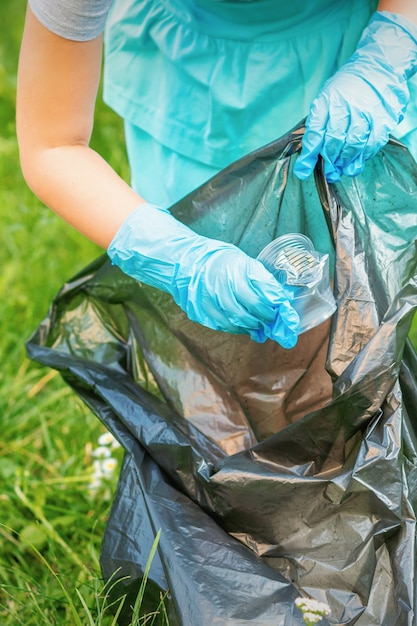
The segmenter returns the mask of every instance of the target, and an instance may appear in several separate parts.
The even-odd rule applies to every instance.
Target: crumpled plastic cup
[[[336,302],[330,285],[329,262],[329,256],[315,250],[312,241],[304,235],[299,233],[289,233],[274,240],[263,249],[257,257],[284,287],[293,306],[300,316],[300,334],[305,332],[319,325],[331,316],[336,311]]]

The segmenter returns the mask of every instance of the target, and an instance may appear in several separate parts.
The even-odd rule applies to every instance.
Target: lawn
[[[1,239],[0,252],[1,329],[0,412],[2,420],[2,436],[0,444],[1,517],[0,534],[0,623],[4,626],[22,624],[33,626],[61,624],[111,624],[112,618],[103,616],[102,599],[103,588],[98,561],[101,542],[117,477],[117,469],[98,491],[90,489],[98,439],[106,430],[54,372],[28,360],[25,354],[25,341],[45,315],[51,299],[65,281],[102,252],[42,205],[27,188],[20,173],[14,119],[17,58],[25,8],[24,0],[2,0],[0,28],[0,188]],[[97,111],[98,122],[93,141],[126,180],[129,175],[124,149],[121,122],[100,102]],[[78,594],[93,611],[89,617]],[[121,451],[116,449],[112,454],[120,465]]]
[[[25,6],[24,0],[2,0],[0,30],[0,212],[1,216],[0,283],[3,301],[0,310],[1,335],[0,408],[2,435],[0,446],[1,515],[0,590],[0,623],[4,626],[23,624],[27,626],[81,624],[112,624],[112,618],[103,614],[103,590],[98,560],[101,542],[117,478],[117,469],[97,491],[90,488],[98,440],[106,431],[55,372],[29,361],[25,354],[25,341],[46,314],[49,303],[63,283],[102,252],[68,226],[36,200],[23,181],[19,167],[14,117],[17,56]],[[127,181],[129,174],[123,143],[122,125],[112,112],[99,102],[93,143]],[[111,452],[119,465],[121,460],[120,448]],[[417,344],[417,326],[413,327],[412,338]]]

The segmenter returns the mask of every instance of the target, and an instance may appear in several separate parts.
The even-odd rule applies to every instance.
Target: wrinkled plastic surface
[[[363,174],[328,187],[319,169],[315,177],[301,183],[292,173],[303,130],[302,125],[283,138],[232,165],[172,208],[175,215],[200,233],[233,242],[255,257],[268,242],[285,232],[302,232],[311,238],[317,250],[331,253],[337,310],[332,319],[301,336],[297,347],[288,351],[271,341],[259,345],[246,337],[215,332],[189,321],[168,295],[127,278],[103,256],[62,288],[47,316],[28,343],[29,356],[62,371],[62,375],[122,443],[127,452],[102,547],[102,568],[107,578],[115,571],[132,578],[125,591],[135,593],[157,530],[163,533],[152,567],[148,599],[169,588],[166,604],[172,626],[244,625],[283,626],[304,624],[293,600],[304,593],[331,605],[330,624],[402,626],[415,624],[416,555],[415,518],[417,503],[417,358],[406,338],[416,305],[417,168],[405,148],[393,140],[368,164]]]

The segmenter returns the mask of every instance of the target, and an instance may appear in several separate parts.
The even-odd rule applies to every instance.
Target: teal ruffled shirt
[[[161,204],[170,204],[234,160],[286,133],[308,113],[309,106],[323,84],[353,52],[361,34],[377,4],[376,0],[255,0],[228,1],[208,0],[114,0],[106,26],[105,101],[126,120],[126,134],[132,173],[132,183],[147,200]],[[412,130],[416,125],[413,119],[408,125]]]

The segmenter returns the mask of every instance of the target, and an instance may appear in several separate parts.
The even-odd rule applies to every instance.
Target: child
[[[107,249],[112,262],[135,278],[169,292],[191,319],[216,330],[247,334],[260,343],[270,337],[288,349],[296,344],[299,325],[298,317],[279,285],[261,264],[230,244],[201,237],[177,221],[166,208],[233,160],[285,133],[309,112],[301,155],[294,170],[301,179],[310,175],[321,153],[329,182],[358,173],[395,130],[415,151],[417,118],[417,99],[408,107],[417,63],[417,6],[414,0],[382,0],[377,7],[373,0],[321,0],[317,2],[265,0],[234,2],[207,0],[113,0],[79,0],[30,0],[21,50],[18,85],[17,120],[22,169],[29,185],[42,201],[88,237]],[[89,145],[101,66],[102,34],[106,22],[105,98],[125,118],[126,138],[132,174],[131,186],[124,182]]]

